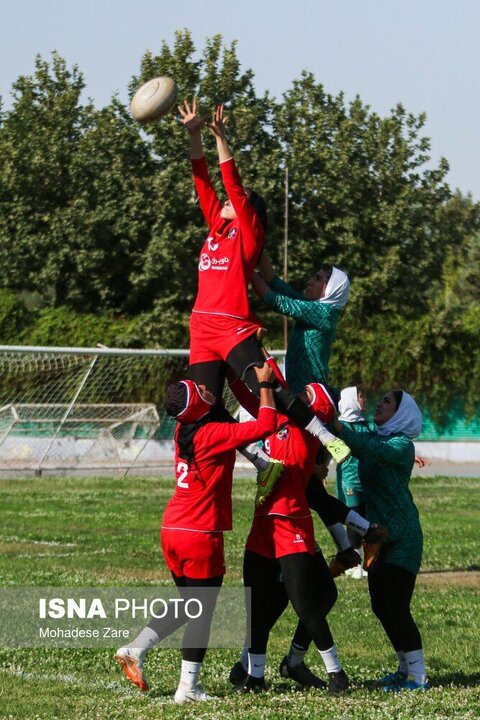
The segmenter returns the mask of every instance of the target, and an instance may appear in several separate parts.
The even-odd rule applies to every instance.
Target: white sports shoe
[[[197,683],[194,687],[188,687],[181,684],[178,687],[175,693],[174,700],[176,704],[183,704],[200,701],[208,701],[213,699],[212,697],[206,694],[201,684]]]
[[[368,572],[365,571],[361,565],[349,569],[345,571],[345,575],[353,579],[357,580],[362,579],[368,576]]]

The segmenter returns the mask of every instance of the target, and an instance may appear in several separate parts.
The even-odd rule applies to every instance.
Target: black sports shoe
[[[240,661],[238,661],[232,666],[229,676],[229,681],[234,685],[238,685],[244,682],[247,678],[248,674]]]
[[[245,681],[237,685],[233,688],[233,692],[242,694],[253,693],[259,693],[263,692],[267,690],[264,677],[258,678],[254,677],[250,675],[247,675]]]
[[[339,695],[343,693],[348,689],[349,685],[349,681],[348,677],[343,669],[341,671],[328,673],[329,677],[328,690],[329,695]]]
[[[279,672],[282,677],[294,680],[301,686],[305,688],[314,688],[325,689],[328,684],[318,677],[307,667],[303,661],[300,665],[291,666],[289,665],[287,655],[282,660],[279,667]]]

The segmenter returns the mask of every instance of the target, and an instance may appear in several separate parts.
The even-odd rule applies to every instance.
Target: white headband
[[[319,302],[333,305],[341,308],[347,303],[349,295],[350,282],[345,272],[333,266],[331,276],[326,287],[325,296],[319,299]]]
[[[358,401],[358,395],[357,386],[348,387],[341,390],[338,406],[340,413],[338,418],[339,420],[352,423],[357,422],[361,422],[365,420],[363,413]]]
[[[411,395],[402,390],[402,398],[399,407],[392,417],[384,424],[377,426],[377,433],[382,436],[390,435],[396,433],[402,433],[412,439],[416,437],[421,433],[422,427],[422,414],[417,404]]]

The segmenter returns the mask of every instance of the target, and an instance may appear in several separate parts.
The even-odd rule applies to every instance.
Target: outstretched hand
[[[224,113],[224,105],[218,105],[213,114],[211,122],[206,123],[212,132],[215,136],[222,139],[226,139],[225,127],[228,122],[228,117]]]
[[[200,116],[197,113],[197,105],[196,98],[194,98],[192,104],[185,100],[183,106],[179,105],[178,108],[181,118],[182,123],[190,134],[198,133],[200,131],[201,127],[207,124],[208,116],[204,115]]]
[[[415,464],[420,468],[422,468],[428,465],[431,465],[431,463],[423,457],[418,455],[415,455]]]

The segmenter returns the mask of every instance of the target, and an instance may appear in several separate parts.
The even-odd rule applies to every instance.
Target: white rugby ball
[[[173,79],[164,76],[151,79],[141,86],[136,92],[131,102],[131,111],[133,118],[142,123],[146,123],[154,121],[160,118],[170,111],[176,101],[178,93],[177,85]]]

